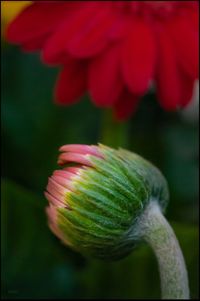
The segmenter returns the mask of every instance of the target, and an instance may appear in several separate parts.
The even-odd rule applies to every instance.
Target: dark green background
[[[167,217],[175,230],[184,254],[188,270],[192,298],[198,298],[198,161],[198,127],[197,122],[189,122],[176,113],[167,113],[160,109],[153,94],[150,94],[143,99],[135,116],[124,125],[112,125],[109,130],[108,121],[104,111],[93,106],[87,97],[75,105],[68,107],[60,107],[55,105],[52,100],[52,92],[58,70],[54,68],[49,68],[41,64],[38,55],[22,53],[17,47],[2,44],[2,51],[2,170],[2,217],[2,297],[7,299],[34,298],[38,299],[47,298],[160,298],[160,288],[157,264],[151,249],[145,245],[141,245],[128,257],[118,262],[108,263],[87,259],[65,247],[49,230],[44,209],[47,204],[43,194],[48,178],[56,167],[59,146],[69,143],[95,144],[99,142],[106,143],[112,146],[120,145],[140,154],[157,165],[165,175],[169,183],[171,197],[167,212]]]

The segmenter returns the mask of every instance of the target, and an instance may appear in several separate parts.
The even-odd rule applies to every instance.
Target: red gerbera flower
[[[162,107],[167,110],[173,110],[186,105],[190,101],[193,90],[194,81],[198,76],[198,1],[37,1],[25,9],[9,26],[7,32],[8,41],[21,45],[25,51],[42,50],[41,54],[43,62],[52,65],[63,65],[57,81],[55,92],[57,102],[61,104],[70,104],[76,102],[87,90],[96,105],[100,107],[113,107],[118,119],[127,118],[137,106],[139,98],[147,92],[151,83],[155,83],[158,99]]]

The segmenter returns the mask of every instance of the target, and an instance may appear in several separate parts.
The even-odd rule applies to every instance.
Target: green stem
[[[108,110],[104,110],[101,128],[101,133],[100,142],[111,147],[116,147],[114,148],[123,147],[128,147],[128,123],[126,122],[119,122],[115,120],[114,119],[111,110],[107,109]]]
[[[139,235],[148,243],[149,243],[155,253],[158,261],[161,281],[162,299],[189,299],[189,293],[188,280],[187,273],[184,260],[179,244],[173,231],[171,227],[161,212],[159,205],[156,201],[151,201],[140,218],[138,225],[139,225],[137,230]]]

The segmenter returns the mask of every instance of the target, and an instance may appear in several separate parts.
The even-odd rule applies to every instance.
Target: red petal
[[[146,24],[141,22],[136,22],[132,24],[131,29],[128,34],[123,46],[122,59],[122,69],[125,80],[130,90],[135,94],[143,94],[148,89],[149,83],[153,76],[154,71],[155,59],[155,42],[153,36],[153,34]]]
[[[82,96],[86,90],[87,86],[87,81],[86,66],[84,66],[82,62],[75,62],[71,61],[68,65],[66,65],[59,75],[56,86],[55,91],[56,102],[60,104],[71,104],[76,102],[80,99],[77,99]]]
[[[173,40],[174,45],[177,53],[177,57],[181,67],[186,73],[194,78],[198,78],[199,54],[199,45],[198,30],[195,31],[193,26],[189,21],[189,20],[183,17],[182,18],[180,17],[181,18],[176,18],[173,23],[170,24],[169,28],[169,32]]]
[[[136,111],[138,103],[139,103],[139,97],[136,96],[127,91],[123,91],[123,92],[117,102],[114,106],[114,117],[119,121],[123,121],[127,119]]]
[[[123,84],[120,72],[120,68],[119,59],[120,51],[119,47],[114,46],[107,50],[103,54],[92,61],[89,70],[89,89],[92,99],[96,105],[101,106],[111,106],[117,99],[122,92]]]
[[[24,51],[31,52],[39,50],[42,48],[45,42],[47,35],[43,35],[45,36],[38,37],[38,38],[27,42],[22,45],[22,48]]]
[[[126,36],[127,30],[127,28],[129,28],[130,23],[127,19],[126,17],[120,16],[121,17],[114,21],[108,33],[108,36],[109,40],[117,40],[123,38],[125,34]]]
[[[44,63],[49,65],[52,66],[61,64],[63,65],[67,64],[70,60],[74,60],[73,59],[71,55],[70,56],[67,50],[65,49],[64,48],[65,42],[66,44],[64,30],[61,30],[57,32],[50,38],[48,40],[43,48],[42,52],[41,53],[41,59]]]
[[[88,20],[89,18],[90,20],[96,11],[96,2],[89,5],[85,5],[81,10],[75,12],[66,18],[64,20],[57,28],[57,29],[53,35],[49,38],[43,50],[42,56],[42,60],[46,63],[51,64],[57,64],[62,63],[62,58],[69,52],[66,48],[67,42],[74,37],[75,34],[79,33],[85,23],[89,21]]]
[[[183,107],[187,106],[192,99],[194,90],[194,86],[195,82],[194,79],[193,79],[182,72],[181,72],[180,76],[181,88],[181,92],[180,103],[182,107]]]
[[[197,33],[198,35],[199,27],[199,13],[198,9],[196,10],[194,10],[190,12],[187,14],[188,20],[188,22],[192,23],[190,24],[194,26],[194,29]]]
[[[8,26],[6,36],[8,40],[16,44],[25,43],[32,40],[42,36],[55,30],[55,26],[57,26],[65,15],[69,8],[69,4],[66,2],[59,3],[51,2],[46,3],[44,2],[37,2],[39,3],[34,3],[23,10],[12,23]]]
[[[68,56],[68,52],[65,48],[66,40],[66,33],[68,29],[68,21],[65,21],[65,22],[61,24],[57,30],[47,41],[43,49],[41,54],[41,58],[44,63],[54,65],[58,64],[63,63],[63,58],[67,57]]]
[[[76,28],[76,30],[67,43],[67,48],[71,54],[77,57],[82,58],[88,57],[96,55],[105,48],[109,41],[107,37],[109,30],[113,24],[114,18],[111,12],[108,7],[101,7],[96,9],[91,16],[84,20],[80,20],[83,14],[83,10],[80,14],[80,19],[76,20],[76,24],[72,24],[71,26]]]
[[[164,30],[157,32],[158,36],[157,37],[158,43],[159,49],[158,47],[157,62],[156,78],[157,88],[158,100],[161,104],[164,109],[169,110],[176,110],[180,103],[180,82],[178,69],[177,64],[177,60],[176,60],[174,48],[170,39]]]

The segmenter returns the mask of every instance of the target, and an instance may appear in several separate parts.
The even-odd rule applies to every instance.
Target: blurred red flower
[[[192,96],[194,82],[198,75],[198,1],[37,1],[25,8],[9,26],[7,30],[7,39],[13,43],[20,44],[25,51],[31,51],[42,50],[41,56],[44,63],[52,65],[62,65],[62,70],[58,78],[55,91],[56,101],[61,104],[71,104],[77,101],[88,90],[92,100],[98,107],[113,107],[117,119],[125,119],[135,110],[139,100],[148,90],[151,83],[156,85],[157,97],[162,107],[167,110],[175,110],[188,104]]]

